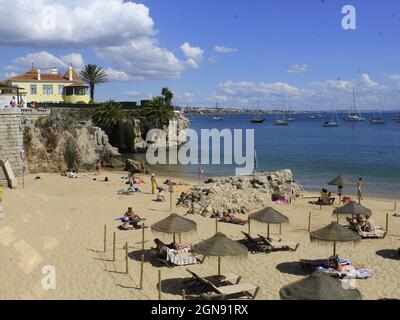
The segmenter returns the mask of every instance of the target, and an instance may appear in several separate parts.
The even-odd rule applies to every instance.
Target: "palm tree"
[[[108,82],[108,77],[105,71],[100,67],[94,64],[89,64],[84,66],[80,72],[80,75],[83,80],[89,84],[90,88],[90,96],[92,101],[94,101],[95,85],[100,84]]]
[[[98,108],[95,112],[93,116],[93,121],[95,125],[100,127],[104,129],[109,136],[111,135],[115,127],[121,121],[127,118],[127,113],[123,109],[122,105],[113,101],[108,101]]]
[[[171,105],[174,95],[172,91],[170,91],[168,87],[163,87],[162,90],[162,95],[166,104]]]
[[[165,101],[164,97],[154,97],[147,105],[144,109],[143,112],[146,118],[151,121],[156,128],[161,128],[168,124],[169,120],[173,119],[176,116],[172,107],[171,104]]]

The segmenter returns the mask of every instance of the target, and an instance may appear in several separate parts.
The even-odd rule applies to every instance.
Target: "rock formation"
[[[255,175],[247,176],[227,177],[210,181],[210,183],[206,183],[192,187],[187,193],[182,193],[178,201],[178,206],[183,206],[189,208],[189,213],[195,213],[207,216],[217,212],[221,214],[230,210],[234,213],[247,214],[270,205],[273,199],[284,197],[289,198],[292,188],[292,197],[298,197],[301,195],[302,187],[293,181],[293,173],[289,170],[282,170],[282,171],[267,173],[258,173]]]

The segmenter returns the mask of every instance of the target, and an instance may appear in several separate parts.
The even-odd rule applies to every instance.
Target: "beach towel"
[[[362,268],[358,269],[354,268],[353,269],[339,272],[331,268],[317,267],[316,271],[336,275],[340,278],[343,279],[341,278],[347,277],[357,279],[367,279],[371,277],[372,277],[373,273],[367,268]]]
[[[175,265],[180,266],[188,265],[197,264],[197,260],[195,256],[191,255],[190,254],[190,249],[188,248],[177,250],[169,249],[168,247],[167,257],[166,261],[170,262]]]
[[[117,193],[119,195],[131,195],[135,193],[134,191],[130,191],[128,188],[128,190],[124,189],[120,189],[122,190],[118,190]]]

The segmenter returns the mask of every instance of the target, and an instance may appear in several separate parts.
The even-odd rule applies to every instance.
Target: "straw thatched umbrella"
[[[353,184],[353,182],[347,179],[342,176],[338,176],[333,180],[329,182],[328,181],[328,185],[332,185],[337,186],[343,188],[343,186],[348,186]],[[339,204],[341,201],[341,194],[339,189],[338,187],[339,199]]]
[[[350,215],[353,217],[358,214],[361,215],[366,215],[371,216],[373,212],[369,209],[356,202],[352,201],[341,207],[334,210],[333,213],[337,215],[339,221],[339,215]]]
[[[277,224],[281,225],[282,223],[286,223],[289,221],[288,217],[287,217],[281,213],[270,207],[268,207],[256,212],[249,215],[248,219],[249,227],[249,232],[250,230],[250,220],[254,220],[258,222],[265,223],[268,225],[267,228],[267,236],[269,239],[270,233],[270,224]]]
[[[221,257],[234,257],[247,256],[249,250],[243,245],[238,242],[231,239],[224,234],[219,232],[217,232],[214,236],[197,244],[192,247],[192,251],[201,254],[205,256],[211,256],[218,257],[218,276],[222,275],[221,274]]]
[[[316,231],[310,233],[310,237],[311,241],[333,242],[334,246],[333,247],[333,255],[336,255],[336,246],[337,242],[356,242],[361,240],[360,235],[356,232],[350,229],[346,228],[335,222],[332,222],[331,224],[323,228]]]
[[[175,243],[175,235],[195,231],[197,228],[196,222],[193,221],[173,213],[166,218],[152,225],[151,228],[153,232],[158,232],[170,234],[173,234],[173,240]]]
[[[281,298],[285,300],[361,300],[361,292],[357,289],[347,289],[343,288],[342,282],[338,279],[332,277],[322,272],[314,272],[313,274],[303,279],[282,287],[280,294]]]

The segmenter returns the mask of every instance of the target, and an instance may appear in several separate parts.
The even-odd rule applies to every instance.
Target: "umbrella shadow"
[[[387,249],[379,250],[375,253],[379,256],[385,259],[398,260],[400,260],[400,248],[398,249]]]
[[[143,251],[141,250],[131,251],[133,252],[128,253],[128,257],[133,260],[138,261],[140,262],[142,258],[141,258],[143,254],[144,258],[144,263],[150,263],[153,267],[158,268],[166,267],[166,265],[159,261],[154,250],[152,250],[148,249]]]
[[[299,261],[294,261],[290,262],[287,262],[281,263],[276,266],[276,269],[282,273],[287,274],[299,276],[304,276],[309,274],[303,267]]]
[[[197,286],[191,285],[193,284],[187,281],[190,280],[190,276],[186,278],[176,278],[166,279],[161,281],[161,290],[163,293],[180,296],[182,295],[182,291],[185,290],[185,293],[190,296],[191,295],[200,295],[207,292],[207,291],[208,290],[201,286]],[[157,282],[157,289],[159,288],[159,284]]]

